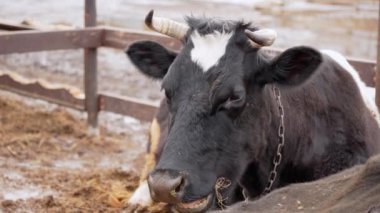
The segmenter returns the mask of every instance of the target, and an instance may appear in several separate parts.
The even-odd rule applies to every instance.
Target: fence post
[[[87,112],[88,133],[92,135],[98,135],[98,114],[99,108],[98,104],[97,81],[97,48],[84,48],[84,81],[85,103],[85,108]],[[91,27],[96,26],[96,0],[85,0],[85,4],[84,23],[85,27]]]

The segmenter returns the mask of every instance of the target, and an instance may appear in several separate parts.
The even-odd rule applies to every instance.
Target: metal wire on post
[[[97,48],[85,48],[84,51],[84,80],[85,102],[85,108],[87,112],[88,134],[93,135],[99,135],[98,124],[98,113],[99,109],[97,89]],[[85,27],[91,27],[96,26],[96,0],[85,0],[85,6],[84,23]]]

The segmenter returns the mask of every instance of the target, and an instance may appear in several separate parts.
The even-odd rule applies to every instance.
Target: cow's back
[[[254,201],[244,202],[237,203],[226,210],[221,212],[231,213],[234,212],[321,212],[380,212],[380,184],[378,184],[380,180],[380,155],[372,157],[365,165],[360,165],[317,181],[306,183],[296,184],[276,190],[266,196]]]

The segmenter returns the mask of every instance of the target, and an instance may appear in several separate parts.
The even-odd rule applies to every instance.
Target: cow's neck
[[[243,116],[247,124],[246,128],[248,133],[247,138],[251,148],[250,161],[251,163],[247,165],[247,169],[245,174],[242,179],[243,185],[250,189],[248,192],[249,196],[254,197],[261,195],[268,182],[270,173],[273,168],[273,159],[276,153],[278,142],[278,127],[280,123],[278,108],[275,98],[275,96],[272,91],[272,85],[267,85],[259,91],[255,91],[254,96],[248,98],[247,109]],[[276,188],[276,181],[272,188]],[[257,87],[256,90],[260,90]],[[281,164],[279,168],[281,170]],[[250,177],[256,177],[253,179]]]

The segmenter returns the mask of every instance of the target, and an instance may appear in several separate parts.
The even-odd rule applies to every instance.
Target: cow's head
[[[136,42],[127,50],[127,54],[132,61],[142,72],[150,77],[162,80],[162,88],[165,92],[170,114],[170,127],[165,147],[156,168],[150,175],[148,180],[151,194],[155,200],[175,204],[180,211],[198,212],[208,208],[213,199],[214,189],[217,179],[223,177],[231,180],[233,185],[237,184],[248,164],[254,160],[266,147],[265,141],[259,141],[263,133],[256,121],[268,115],[260,113],[265,106],[265,100],[269,98],[267,93],[263,92],[267,84],[274,83],[289,86],[298,85],[307,79],[321,63],[321,55],[311,48],[303,47],[292,48],[271,60],[260,51],[260,47],[271,45],[276,37],[274,30],[261,30],[246,23],[213,19],[188,17],[187,24],[178,23],[167,19],[154,17],[151,11],[146,18],[146,25],[157,31],[176,38],[183,42],[183,49],[178,53],[169,50],[157,43],[149,41]]]

